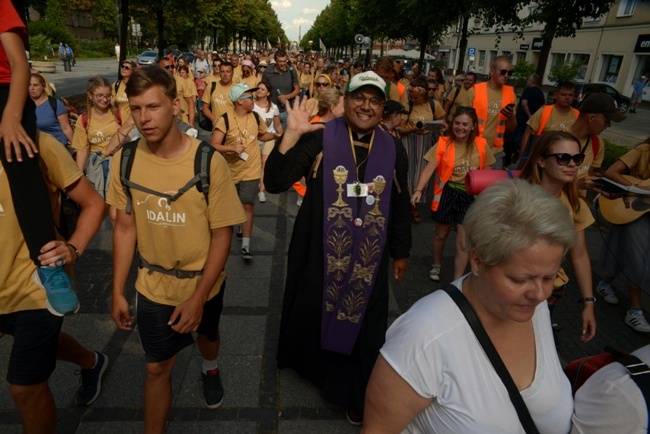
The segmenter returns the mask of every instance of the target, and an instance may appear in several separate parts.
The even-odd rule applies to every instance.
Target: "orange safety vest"
[[[398,93],[400,98],[401,99],[403,95],[406,90],[406,88],[403,83],[397,82],[396,86],[397,86]]]
[[[538,136],[542,135],[544,129],[550,118],[554,105],[546,105],[543,109],[542,115],[541,116],[539,128],[535,134]],[[580,112],[576,108],[572,108],[573,113],[576,119],[578,118]]]
[[[475,96],[473,106],[477,112],[479,131],[479,135],[483,138],[485,125],[488,117],[488,93],[487,82],[483,82],[475,85]],[[494,140],[494,147],[503,147],[507,118],[499,111],[497,120],[496,133]],[[516,100],[513,86],[504,85],[502,89],[501,110],[509,104],[514,104]]]
[[[436,154],[438,165],[434,177],[434,194],[430,209],[436,212],[439,206],[444,186],[451,177],[455,166],[455,143],[448,138],[441,138],[438,142],[438,146]],[[486,139],[477,136],[474,143],[479,151],[479,169],[483,169],[484,167],[487,143]],[[443,146],[442,139],[446,140],[446,144]]]

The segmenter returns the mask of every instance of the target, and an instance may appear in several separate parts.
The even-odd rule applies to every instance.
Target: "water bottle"
[[[278,106],[280,110],[285,110],[285,104],[286,103],[282,102],[278,99]],[[282,93],[280,89],[276,89],[276,92],[278,97],[282,95]]]

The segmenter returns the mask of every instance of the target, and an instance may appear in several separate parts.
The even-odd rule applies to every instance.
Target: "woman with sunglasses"
[[[137,67],[136,63],[132,61],[124,61],[120,66],[119,76],[116,82],[112,86],[112,93],[114,108],[120,109],[126,118],[129,118],[131,114],[129,102],[125,90],[128,82],[133,72]]]
[[[425,122],[444,119],[445,113],[443,107],[436,101],[430,101],[427,94],[427,84],[424,78],[413,79],[408,89],[409,101],[409,115],[403,115],[403,120],[398,130],[409,158],[409,189],[412,197],[419,183],[419,178],[425,167],[426,163],[424,156],[429,150],[438,136],[425,128]],[[420,223],[420,218],[416,204],[425,200],[428,190],[428,185],[423,185],[420,199],[412,204],[412,220],[416,223]]]
[[[131,116],[125,117],[120,109],[115,110],[111,103],[111,84],[103,77],[98,76],[89,79],[87,89],[87,112],[82,114],[77,122],[71,146],[76,150],[76,160],[78,168],[85,172],[89,180],[104,199],[108,186],[108,180],[110,161],[113,155],[123,143],[129,142],[129,134],[134,123]],[[115,214],[115,209],[111,207],[111,218],[114,222]]]
[[[301,98],[305,95],[311,96],[312,94],[314,78],[311,69],[311,63],[307,62],[304,62],[301,72],[299,75],[299,80],[301,93],[300,96]]]
[[[312,117],[317,115],[318,109],[318,103],[320,94],[326,90],[333,87],[333,82],[329,75],[324,74],[320,74],[315,77],[312,87],[311,86],[309,93],[311,97],[308,101],[308,104],[313,104],[314,108],[312,113]]]
[[[630,307],[626,314],[625,323],[637,331],[646,333],[650,333],[650,325],[643,314],[641,300],[642,288],[650,288],[650,267],[647,262],[650,255],[650,214],[643,214],[640,218],[626,224],[613,224],[607,235],[605,246],[601,249],[600,264],[603,270],[603,279],[597,284],[597,290],[608,303],[617,304],[618,300],[613,290],[611,283],[620,272],[627,277]],[[644,142],[636,146],[620,158],[605,171],[605,177],[626,186],[634,185],[639,188],[649,189],[650,169],[650,136]],[[637,201],[641,199],[632,197],[629,201]],[[635,180],[622,176],[627,174]]]
[[[421,201],[423,195],[422,191],[429,182],[430,177],[434,175],[434,198],[431,205],[432,215],[435,222],[435,229],[433,241],[433,264],[428,277],[433,281],[440,281],[442,257],[444,246],[453,224],[457,226],[456,251],[454,263],[454,280],[458,279],[464,274],[468,259],[468,253],[465,247],[465,232],[462,224],[465,215],[474,198],[467,194],[464,187],[465,178],[469,170],[488,169],[496,161],[484,138],[477,137],[478,127],[478,119],[475,111],[469,107],[457,110],[452,120],[449,135],[440,138],[436,144],[425,154],[424,159],[427,163],[419,178],[418,183],[411,197],[412,207]]]
[[[592,284],[591,263],[587,249],[584,230],[593,223],[594,219],[585,201],[579,196],[576,179],[579,168],[584,161],[585,155],[581,153],[578,139],[570,133],[558,131],[543,134],[522,171],[520,178],[532,184],[540,185],[549,193],[559,198],[566,207],[569,214],[573,219],[577,235],[576,243],[568,252],[573,268],[580,294],[580,301],[582,308],[581,341],[588,342],[595,336],[596,324],[594,309],[595,301]],[[564,295],[569,278],[561,267],[554,281],[554,292],[548,300],[549,307],[552,316],[554,304]]]

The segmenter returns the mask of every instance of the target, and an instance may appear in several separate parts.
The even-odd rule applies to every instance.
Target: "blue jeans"
[[[284,131],[286,131],[287,125],[287,120],[288,114],[285,110],[284,112],[280,112],[280,120]]]

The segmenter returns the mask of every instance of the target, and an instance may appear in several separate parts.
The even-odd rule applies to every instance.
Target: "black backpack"
[[[132,210],[132,197],[130,191],[131,188],[161,197],[166,198],[169,203],[173,202],[195,185],[198,191],[203,193],[208,204],[209,202],[210,167],[212,156],[216,149],[207,142],[203,140],[197,148],[194,163],[194,177],[192,178],[173,195],[156,191],[130,181],[130,175],[139,139],[124,144],[120,164],[120,178],[123,190],[127,198],[127,203],[125,211],[130,214]]]

